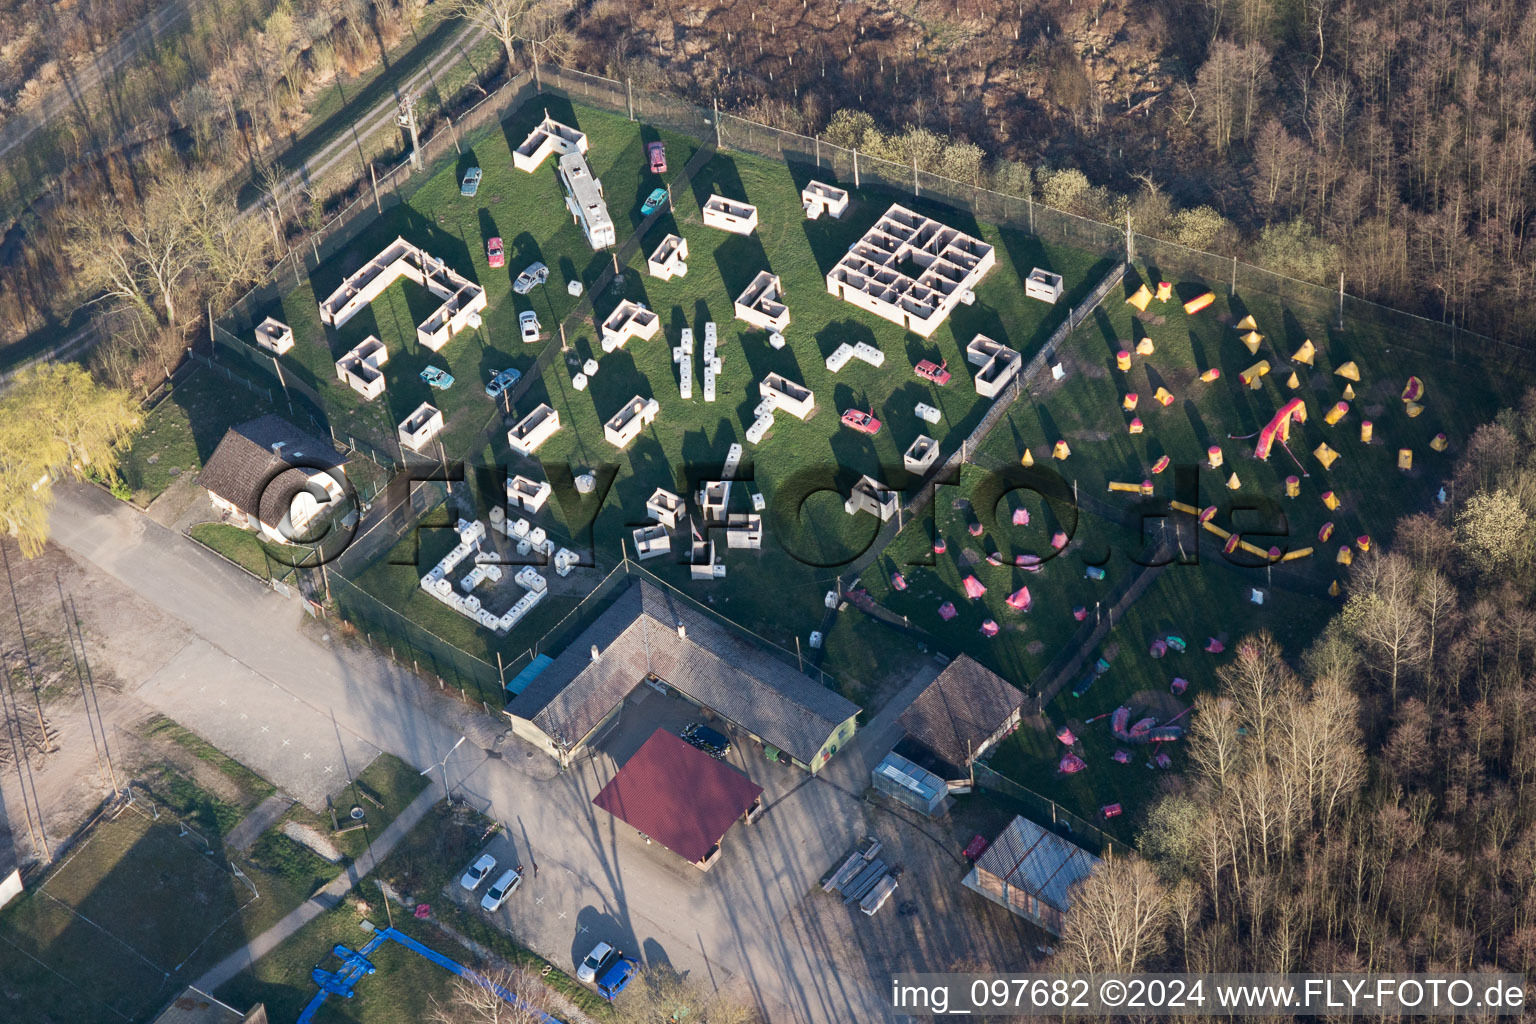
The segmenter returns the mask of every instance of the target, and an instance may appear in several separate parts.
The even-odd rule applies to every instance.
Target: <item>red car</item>
[[[874,417],[872,412],[866,412],[855,409],[850,409],[843,413],[841,419],[842,424],[859,432],[872,436],[878,433],[881,427],[881,421]]]
[[[660,140],[646,144],[646,152],[648,159],[650,172],[656,174],[664,174],[667,170],[666,158],[664,145]]]
[[[915,367],[915,373],[920,377],[930,381],[940,386],[946,385],[951,378],[951,373],[947,369],[947,359],[944,363],[936,364],[929,360],[922,360]]]
[[[500,268],[504,266],[504,252],[502,240],[499,236],[490,238],[487,242],[487,255],[489,267],[494,268]]]

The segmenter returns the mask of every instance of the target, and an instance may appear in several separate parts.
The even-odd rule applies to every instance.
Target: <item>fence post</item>
[[[378,189],[376,173],[373,163],[369,161],[369,169],[373,193],[376,205],[376,213],[381,214],[382,210]]]
[[[858,152],[856,148],[852,149],[853,156],[853,169],[855,188],[858,189],[861,187],[860,180],[860,174],[858,158]]]
[[[918,169],[915,151],[912,158],[913,180],[914,198],[921,196],[918,182]]]
[[[1236,291],[1236,281],[1238,262],[1237,257],[1234,255],[1232,262],[1232,266],[1231,285],[1229,291],[1229,295],[1235,295]]]
[[[713,104],[714,123],[717,149],[723,148],[722,127],[720,122],[720,118],[718,102],[718,97],[714,97]]]
[[[632,82],[627,76],[625,80],[626,98],[626,103],[628,118],[632,123],[635,119],[631,83]]]
[[[1342,270],[1339,275],[1339,316],[1338,329],[1342,331],[1344,327],[1344,274]],[[1453,352],[1454,350],[1454,341],[1453,343]]]

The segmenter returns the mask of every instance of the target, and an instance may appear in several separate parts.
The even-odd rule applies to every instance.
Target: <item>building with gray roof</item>
[[[1062,934],[1063,917],[1069,908],[1072,886],[1088,877],[1099,862],[1097,858],[1058,835],[1023,817],[1016,817],[985,851],[962,882],[965,886],[1058,936]]]
[[[642,581],[630,587],[512,700],[506,709],[515,733],[565,764],[615,721],[625,698],[641,683],[668,688],[726,720],[774,754],[815,773],[854,734],[859,707],[806,675],[750,638],[660,587]]]

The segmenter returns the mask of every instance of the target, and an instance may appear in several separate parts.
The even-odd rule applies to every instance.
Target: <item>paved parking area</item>
[[[350,777],[360,771],[380,753],[376,746],[340,728],[332,716],[201,639],[193,639],[141,685],[137,696],[281,787],[287,793],[316,812],[324,811],[327,798],[340,791]]]

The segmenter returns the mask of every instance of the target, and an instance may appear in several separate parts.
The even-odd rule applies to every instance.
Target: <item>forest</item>
[[[1536,616],[1530,524],[1536,507],[1536,395],[1535,391],[1474,433],[1441,512],[1412,514],[1399,521],[1390,547],[1355,561],[1342,610],[1308,650],[1291,660],[1264,634],[1243,639],[1216,695],[1198,697],[1188,739],[1192,771],[1167,789],[1138,839],[1140,855],[1113,860],[1085,884],[1070,914],[1055,965],[1064,969],[1244,972],[1530,971],[1536,964],[1536,738],[1530,714],[1536,703]]]
[[[594,0],[584,15],[577,61],[586,69],[664,86],[806,133],[824,132],[844,107],[870,115],[887,135],[913,127],[944,135],[1026,168],[1081,171],[1087,179],[1055,200],[1080,214],[1117,221],[1130,208],[1142,234],[1171,237],[1179,212],[1208,207],[1223,219],[1189,239],[1300,278],[1332,285],[1342,270],[1349,292],[1502,338],[1531,338],[1536,326],[1525,310],[1536,293],[1536,258],[1523,247],[1534,194],[1532,118],[1536,111],[1536,7],[1516,0],[1087,0],[926,0],[849,4],[826,0]],[[1012,170],[1002,187],[1016,191],[1022,176]]]

